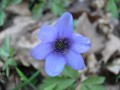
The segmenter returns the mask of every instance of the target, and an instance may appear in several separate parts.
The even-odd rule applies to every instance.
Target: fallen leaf
[[[17,5],[12,5],[6,8],[7,11],[16,13],[16,14],[24,16],[30,16],[31,14],[30,9],[29,11],[28,4],[24,2],[22,3],[21,3]]]
[[[104,46],[104,43],[106,39],[104,35],[99,34],[96,30],[96,27],[97,23],[92,24],[92,22],[91,24],[88,18],[86,13],[84,13],[79,17],[78,22],[76,29],[76,32],[83,35],[87,37],[91,40],[92,47],[91,48],[91,52],[94,52],[92,53],[100,51]]]
[[[120,69],[120,58],[113,60],[113,62],[109,65],[107,67],[108,70],[117,75],[118,73],[119,75]]]
[[[104,48],[101,53],[102,53],[103,58],[102,59],[104,62],[105,64],[111,56],[117,51],[120,51],[120,39],[112,34],[110,34],[108,38],[110,39],[106,42],[106,43]]]
[[[90,53],[92,54],[87,55],[86,62],[87,60],[87,66],[90,74],[91,73],[97,73],[99,71],[100,67],[100,65],[97,60],[94,54],[95,53]]]

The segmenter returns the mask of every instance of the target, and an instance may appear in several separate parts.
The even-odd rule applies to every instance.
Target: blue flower
[[[68,12],[65,12],[58,20],[56,24],[54,26],[46,25],[42,26],[39,32],[39,38],[41,41],[41,43],[36,46],[36,47],[32,49],[31,54],[31,55],[34,59],[41,60],[46,59],[45,64],[45,70],[48,75],[53,77],[59,75],[62,71],[63,70],[65,65],[67,65],[76,70],[80,70],[84,68],[85,66],[84,61],[80,53],[83,53],[89,50],[91,46],[90,41],[89,39],[81,35],[73,33],[73,19],[72,15]]]

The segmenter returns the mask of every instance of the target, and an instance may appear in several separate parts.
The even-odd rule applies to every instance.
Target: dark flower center
[[[70,45],[69,40],[65,38],[63,39],[57,39],[54,46],[55,46],[55,51],[60,53],[64,53],[65,51],[69,49]]]

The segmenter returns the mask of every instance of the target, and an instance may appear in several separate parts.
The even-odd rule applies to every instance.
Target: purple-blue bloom
[[[46,59],[45,64],[45,70],[48,75],[54,77],[52,76],[56,76],[60,74],[64,68],[65,65],[67,65],[76,70],[80,70],[84,68],[85,66],[84,61],[80,53],[83,53],[89,50],[91,46],[90,41],[89,39],[81,35],[73,33],[73,19],[72,15],[68,12],[66,12],[58,19],[57,23],[53,26],[47,25],[42,26],[39,32],[39,38],[41,41],[41,43],[36,46],[36,47],[32,49],[31,54],[32,57],[38,60],[41,60]]]

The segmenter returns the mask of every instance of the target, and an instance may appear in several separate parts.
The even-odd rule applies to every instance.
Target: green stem
[[[35,74],[32,74],[34,75],[29,78],[24,82],[17,85],[13,90],[18,90],[27,85],[27,84],[31,84],[30,82],[31,82],[39,75],[39,71],[36,71]],[[35,86],[33,85],[32,83],[32,87],[35,89],[33,90],[37,90]]]

